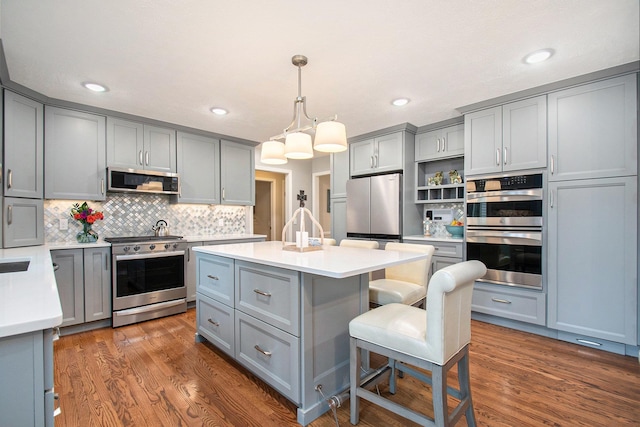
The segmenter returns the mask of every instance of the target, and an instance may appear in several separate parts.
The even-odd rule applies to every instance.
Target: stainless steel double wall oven
[[[526,175],[474,177],[467,180],[467,196],[466,200],[467,218],[466,259],[483,261],[487,268],[487,274],[480,280],[486,282],[542,290],[543,243],[543,173]]]
[[[185,278],[187,241],[178,236],[143,236],[141,237],[117,237],[104,239],[112,243],[112,265],[113,307],[112,326],[116,327],[186,311],[186,283]]]

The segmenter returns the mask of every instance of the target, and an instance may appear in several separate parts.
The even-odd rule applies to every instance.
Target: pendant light
[[[301,68],[307,64],[308,60],[304,55],[296,55],[292,57],[292,64],[298,68],[298,95],[294,101],[294,116],[292,121],[282,134],[271,137],[269,141],[262,143],[261,162],[269,164],[285,164],[288,158],[295,159],[308,159],[313,157],[313,149],[328,153],[345,151],[347,147],[346,129],[343,123],[337,122],[337,116],[318,123],[318,118],[310,118],[306,111],[306,97],[301,96]],[[316,134],[313,143],[311,134]],[[284,139],[284,143],[279,141]]]

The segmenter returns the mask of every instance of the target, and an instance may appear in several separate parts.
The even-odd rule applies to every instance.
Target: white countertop
[[[411,236],[403,236],[403,241],[408,240],[428,241],[441,242],[451,242],[464,243],[464,238],[444,237],[438,237],[419,235],[413,235]]]
[[[303,272],[335,278],[344,278],[423,258],[425,254],[382,250],[378,250],[324,245],[322,250],[303,252],[290,251],[282,249],[282,242],[276,241],[269,242],[225,244],[220,245],[196,247],[193,251],[205,253]]]
[[[0,262],[30,260],[28,271],[0,274],[0,338],[3,337],[52,328],[62,323],[62,312],[50,254],[50,246],[32,246],[22,248],[0,249]]]

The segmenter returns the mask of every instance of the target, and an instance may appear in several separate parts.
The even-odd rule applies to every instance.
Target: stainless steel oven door
[[[543,189],[528,189],[526,190],[511,190],[473,193],[467,193],[467,225],[472,226],[507,226],[530,227],[542,227],[543,219]]]
[[[468,229],[466,235],[468,260],[479,260],[487,266],[487,273],[480,281],[498,284],[536,289],[542,289],[542,233],[538,231],[504,230]]]
[[[185,275],[185,266],[186,262],[185,251],[143,254],[113,255],[113,310],[115,311],[183,298],[186,298]]]

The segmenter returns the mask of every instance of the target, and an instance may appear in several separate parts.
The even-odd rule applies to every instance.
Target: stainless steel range
[[[187,311],[185,278],[187,242],[180,236],[141,236],[139,237],[111,237],[104,240],[112,244],[112,269],[113,303],[112,326],[116,327]]]

